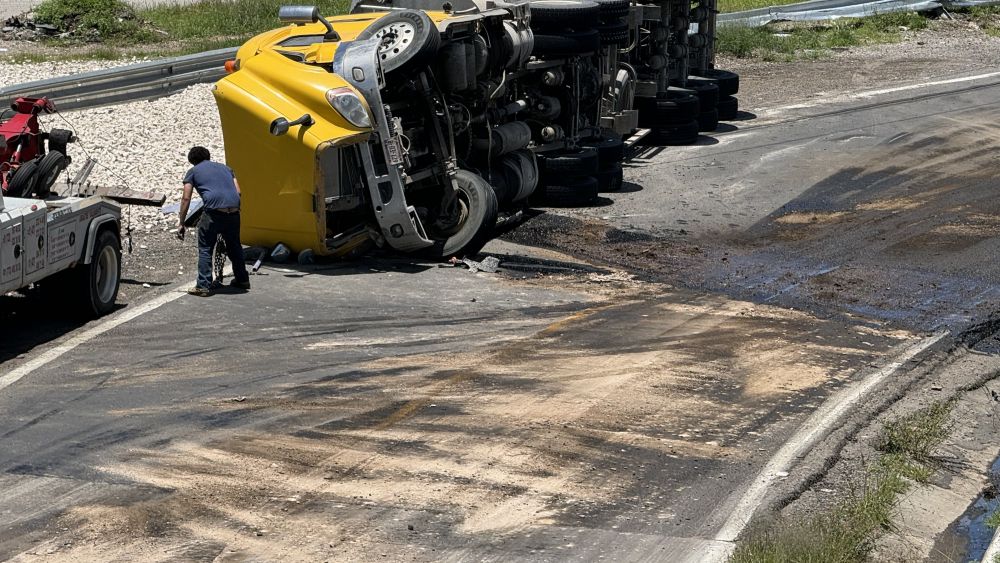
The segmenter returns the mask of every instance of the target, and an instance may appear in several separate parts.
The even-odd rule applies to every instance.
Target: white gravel
[[[71,128],[79,138],[79,142],[68,147],[74,161],[69,170],[71,176],[85,163],[87,153],[99,162],[88,180],[97,185],[125,186],[139,190],[149,190],[165,193],[168,204],[180,200],[183,178],[190,166],[186,159],[188,150],[195,145],[205,146],[211,151],[213,161],[225,162],[222,131],[210,84],[191,86],[182,92],[165,98],[80,111],[67,112],[63,115],[73,127],[55,115],[45,119],[45,126]],[[140,227],[151,223],[155,226],[165,227],[174,225],[177,216],[164,217],[156,208],[136,207],[132,209],[133,221],[142,221]]]

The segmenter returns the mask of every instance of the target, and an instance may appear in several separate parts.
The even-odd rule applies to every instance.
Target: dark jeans
[[[228,257],[233,264],[234,276],[235,280],[242,282],[249,281],[249,276],[245,265],[244,252],[240,240],[240,216],[239,212],[229,214],[211,210],[206,210],[202,215],[198,227],[198,246],[199,250],[197,287],[209,289],[212,279],[212,253],[220,233],[225,243]]]

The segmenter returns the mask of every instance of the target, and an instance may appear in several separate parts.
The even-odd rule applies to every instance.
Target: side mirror
[[[317,6],[292,5],[290,6],[280,6],[278,18],[282,23],[289,24],[309,24],[318,22],[320,18],[320,12]]]
[[[322,22],[326,28],[325,40],[334,41],[339,41],[340,37],[334,30],[331,23],[325,18],[321,14],[318,7],[314,6],[294,5],[292,6],[283,6],[279,8],[279,19],[282,23],[289,24],[303,25]]]
[[[315,122],[309,113],[308,113],[293,121],[289,121],[284,117],[277,117],[270,125],[270,133],[275,136],[281,136],[287,133],[292,126],[302,125],[307,127],[313,125]]]

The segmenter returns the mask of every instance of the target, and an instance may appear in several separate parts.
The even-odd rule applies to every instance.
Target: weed
[[[900,40],[902,28],[914,30],[927,28],[927,20],[922,15],[911,13],[893,13],[876,15],[855,19],[845,19],[794,27],[785,32],[777,32],[769,26],[756,27],[736,26],[719,27],[717,47],[718,52],[741,58],[757,58],[774,61],[789,61],[799,59],[815,59],[828,53],[831,49],[871,44],[896,42]]]
[[[930,461],[932,452],[947,436],[950,430],[949,419],[953,403],[940,401],[886,424],[877,445],[878,449],[889,454],[899,454],[907,456],[918,462]]]
[[[976,6],[970,8],[965,12],[972,21],[986,34],[992,36],[1000,36],[1000,6]]]
[[[141,42],[150,39],[150,33],[143,28],[134,9],[122,0],[46,0],[35,9],[36,19],[39,23],[54,25],[63,30],[69,30],[76,36],[91,40],[108,40],[132,42]]]
[[[995,529],[1000,528],[1000,509],[993,511],[985,520],[984,525],[991,529]]]

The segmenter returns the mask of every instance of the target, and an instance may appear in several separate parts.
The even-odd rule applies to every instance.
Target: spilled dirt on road
[[[625,298],[598,305],[554,323],[524,339],[478,345],[463,353],[380,357],[345,374],[335,373],[260,396],[186,405],[192,411],[213,411],[231,421],[226,428],[128,449],[97,468],[103,475],[154,491],[143,502],[119,504],[113,499],[68,507],[58,521],[54,538],[21,554],[16,560],[146,559],[165,560],[434,560],[456,545],[489,546],[548,527],[602,527],[642,533],[705,533],[714,523],[684,518],[686,503],[720,502],[746,477],[738,467],[753,465],[772,430],[794,423],[832,390],[911,335],[869,323],[848,327],[798,311],[663,288],[642,294],[629,290]],[[330,336],[319,335],[297,342],[305,353]],[[539,276],[529,283],[562,283]]]
[[[580,220],[544,214],[509,236],[518,242],[553,247],[642,274],[646,278],[725,294],[742,299],[801,308],[826,316],[832,314],[879,319],[904,328],[927,331],[958,327],[977,322],[1000,307],[1000,214],[996,172],[1000,165],[1000,128],[992,114],[974,109],[934,120],[925,131],[902,131],[862,155],[831,153],[809,164],[828,175],[745,231],[698,236],[682,231],[664,232],[656,236],[588,223],[591,241],[576,241]]]

